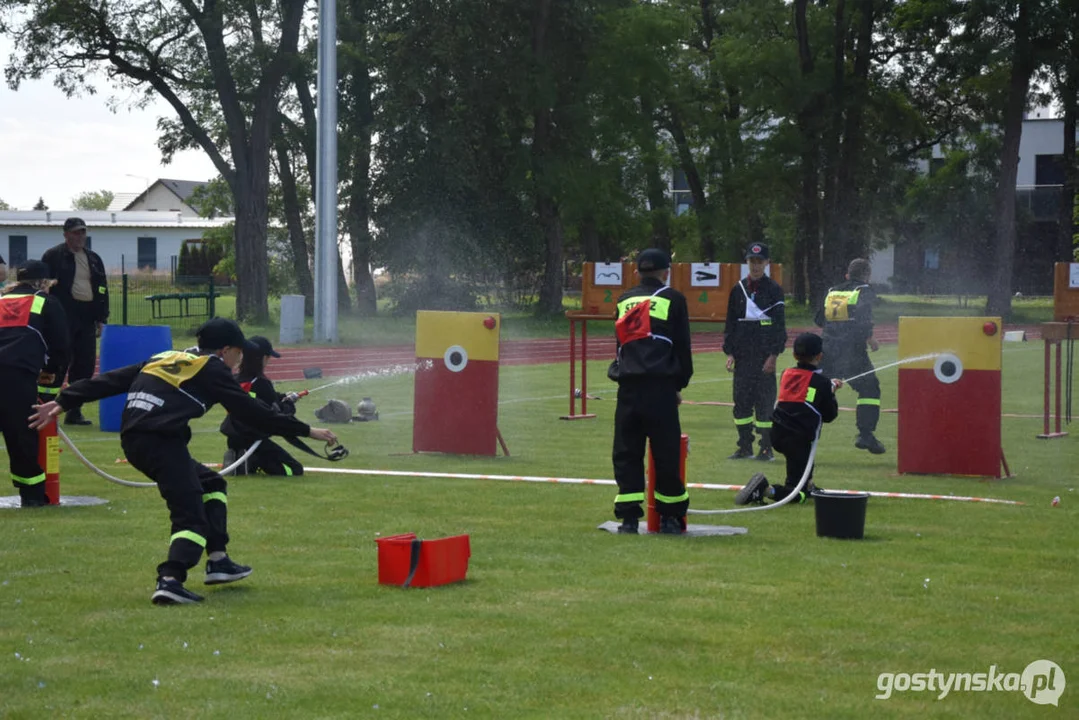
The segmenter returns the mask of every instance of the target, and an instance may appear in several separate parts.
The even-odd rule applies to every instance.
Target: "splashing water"
[[[892,363],[880,366],[843,380],[844,383],[848,383],[851,381],[882,370],[904,364],[933,359],[949,353],[945,352],[937,352],[909,358],[904,358]]]
[[[414,373],[421,370],[430,370],[433,366],[433,360],[426,360],[411,364],[400,364],[381,368],[377,368],[339,379],[310,390],[312,394],[336,386],[356,383],[377,378],[385,378]]]

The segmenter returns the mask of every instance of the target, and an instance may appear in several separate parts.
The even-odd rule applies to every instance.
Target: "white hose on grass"
[[[717,510],[707,510],[687,509],[687,514],[706,515],[721,515],[775,509],[792,501],[795,497],[799,497],[802,489],[807,483],[813,468],[819,433],[813,442],[808,460],[803,475],[795,489],[782,499],[772,504],[741,508]]]
[[[102,470],[96,466],[87,458],[81,452],[61,427],[57,423],[57,431],[60,436],[75,455],[88,469],[108,481],[122,486],[140,488],[156,487],[157,483],[131,481],[118,478]],[[257,440],[244,454],[231,465],[221,470],[219,474],[223,476],[231,473],[248,459],[261,444],[261,440]]]

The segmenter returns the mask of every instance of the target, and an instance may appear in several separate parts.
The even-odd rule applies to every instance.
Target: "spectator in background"
[[[103,262],[98,255],[86,247],[87,227],[82,218],[70,217],[63,224],[64,242],[47,250],[41,260],[49,266],[51,276],[58,281],[51,292],[63,305],[67,317],[70,333],[71,359],[67,375],[68,383],[91,377],[96,364],[97,338],[109,316],[109,303],[107,281]],[[66,412],[65,425],[90,425],[91,421],[84,418],[78,405]]]
[[[4,259],[2,255],[0,255],[0,283],[5,282],[7,273],[7,267]]]

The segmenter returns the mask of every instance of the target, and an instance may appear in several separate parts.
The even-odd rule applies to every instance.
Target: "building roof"
[[[179,198],[182,202],[187,203],[189,199],[196,189],[207,184],[205,181],[196,181],[161,178],[152,183],[142,192],[137,194],[123,206],[122,210],[126,210],[145,196],[155,187],[160,185],[169,190]],[[110,210],[114,209],[110,206]]]
[[[112,202],[105,210],[112,212],[123,211],[133,203],[135,199],[139,197],[140,193],[114,193]]]
[[[0,211],[0,227],[54,227],[61,228],[65,219],[73,216],[83,219],[91,233],[95,228],[126,227],[166,228],[171,227],[202,228],[220,227],[232,222],[234,218],[221,218],[185,217],[179,212],[123,211]]]

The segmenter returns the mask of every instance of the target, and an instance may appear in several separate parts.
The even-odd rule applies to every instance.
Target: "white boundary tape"
[[[609,479],[571,478],[536,476],[519,476],[461,473],[423,472],[366,469],[305,467],[305,473],[321,473],[347,475],[395,477],[490,480],[558,484],[616,486],[616,481]],[[999,499],[962,496],[851,490],[836,490],[828,489],[829,493],[854,494],[866,493],[872,497],[943,500],[966,502],[992,503],[1011,505],[1025,505],[1023,502]],[[687,489],[718,490],[738,491],[743,485],[697,483],[687,483]]]

